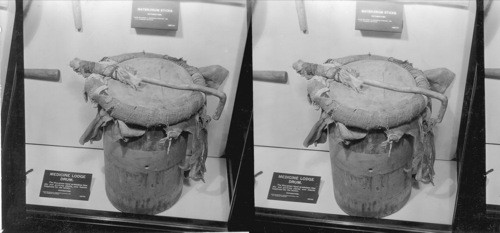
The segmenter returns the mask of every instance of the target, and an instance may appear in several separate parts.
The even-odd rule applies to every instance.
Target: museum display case
[[[16,145],[14,149],[20,152],[14,166],[23,170],[27,179],[17,182],[25,184],[16,195],[26,217],[34,222],[55,222],[60,225],[75,223],[91,226],[102,225],[137,229],[191,231],[227,231],[230,227],[230,212],[234,211],[235,191],[243,154],[244,136],[248,130],[249,117],[232,118],[251,109],[238,103],[237,92],[251,91],[239,85],[241,66],[247,41],[248,23],[246,2],[117,1],[25,1],[23,7],[21,24],[13,29],[21,31],[21,56],[16,68],[23,67],[24,87],[16,102],[23,103],[23,118],[13,118],[24,125],[13,130],[24,137],[25,146]],[[211,12],[211,17],[198,17],[206,12]]]
[[[267,1],[250,0],[170,1],[56,1],[0,1],[1,32],[2,120],[2,224],[5,231],[28,232],[144,232],[240,231],[259,232],[471,232],[499,230],[500,205],[496,200],[498,189],[496,118],[497,58],[498,4],[494,1],[395,1],[313,1],[301,0]]]
[[[500,27],[499,22],[500,4],[495,1],[487,1],[488,4],[485,3],[484,34],[484,46],[485,88],[485,107],[486,115],[485,119],[486,135],[486,162],[485,166],[486,174],[486,210],[487,216],[496,222],[496,231],[500,230],[500,164],[500,138],[496,130],[500,128],[497,120],[500,115],[497,101],[499,97],[497,90],[500,86],[500,57],[497,52],[500,48],[500,33],[498,32]]]
[[[268,231],[284,228],[295,231],[336,230],[440,232],[449,232],[456,228],[462,219],[466,184],[462,182],[468,174],[463,164],[480,155],[466,147],[474,140],[481,141],[481,137],[466,137],[472,132],[470,108],[473,103],[477,79],[476,70],[476,1],[450,1],[435,3],[420,1],[405,2],[361,1],[264,1],[255,3],[252,25],[254,82],[254,158],[256,223]]]

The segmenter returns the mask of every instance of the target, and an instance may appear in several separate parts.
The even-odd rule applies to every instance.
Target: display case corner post
[[[457,152],[458,187],[457,191],[456,208],[453,220],[453,230],[459,231],[480,230],[484,230],[485,190],[485,114],[484,81],[484,59],[483,20],[482,1],[477,1],[477,7],[473,37],[468,69],[466,87],[464,98],[462,117],[459,136],[459,145]]]
[[[25,181],[25,157],[24,106],[24,79],[23,48],[23,21],[22,0],[17,0],[14,21],[8,65],[2,99],[2,154],[1,158],[2,174],[2,218],[3,228],[7,230],[24,225],[25,213],[24,207],[25,203],[24,187]]]
[[[254,212],[253,185],[253,116],[252,111],[253,107],[252,88],[252,29],[250,23],[248,30],[237,90],[235,102],[235,108],[233,112],[226,151],[231,157],[231,176],[233,180],[233,184],[231,192],[231,209],[228,222],[228,229],[231,231],[246,231],[250,230],[252,224]]]

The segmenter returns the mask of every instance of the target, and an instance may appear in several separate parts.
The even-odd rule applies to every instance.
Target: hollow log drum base
[[[103,138],[104,142],[105,166],[105,187],[108,198],[113,205],[122,212],[142,214],[158,214],[168,209],[176,203],[181,196],[183,183],[183,172],[179,167],[185,158],[187,146],[187,133],[182,133],[177,139],[173,139],[169,147],[169,142],[161,143],[160,139],[164,137],[164,132],[159,128],[150,129],[141,137],[137,139],[131,139],[127,142],[113,138],[112,129],[112,124],[106,126]]]
[[[348,214],[356,216],[381,218],[396,212],[404,206],[410,197],[411,189],[411,172],[413,148],[413,138],[408,135],[403,136],[399,141],[393,143],[392,148],[387,144],[384,146],[383,142],[387,140],[383,131],[372,131],[363,139],[353,142],[349,145],[336,141],[329,136],[330,152],[334,185],[334,193],[336,201],[341,209]],[[333,130],[331,125],[329,131]]]

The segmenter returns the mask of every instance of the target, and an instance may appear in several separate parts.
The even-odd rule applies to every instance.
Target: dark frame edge
[[[24,95],[23,32],[23,4],[22,0],[16,0],[14,22],[9,59],[3,97],[2,108],[2,156],[1,160],[2,172],[2,219],[3,229],[7,231],[17,228],[25,223],[26,213],[24,208],[25,198],[25,161],[24,157],[25,151],[25,137]]]
[[[228,139],[227,155],[232,156],[241,156],[238,160],[232,161],[232,169],[238,171],[235,177],[235,185],[231,199],[231,208],[229,216],[229,225],[228,229],[231,231],[250,231],[252,224],[254,213],[253,182],[253,127],[252,114],[253,110],[252,57],[252,29],[251,22],[249,22],[240,76],[236,95],[235,106]],[[251,8],[250,7],[247,0],[247,8]]]
[[[460,147],[456,149],[458,153],[457,158],[458,181],[457,194],[455,213],[453,220],[453,230],[458,232],[481,231],[485,230],[484,219],[485,207],[485,130],[484,75],[484,53],[483,26],[484,14],[482,1],[476,1],[476,15],[474,31],[468,70],[467,79],[466,90],[464,98],[463,110],[467,110],[467,112],[462,112],[462,118],[459,137]]]
[[[42,222],[49,225],[74,225],[86,229],[90,229],[94,228],[100,230],[104,230],[99,227],[107,227],[113,230],[126,231],[142,230],[155,231],[171,231],[175,232],[196,231],[227,231],[227,222],[205,220],[177,218],[173,217],[155,216],[148,216],[115,212],[91,210],[86,210],[70,208],[55,207],[51,207],[35,205],[26,205],[27,218],[35,222]],[[69,228],[66,226],[54,226],[58,227]],[[60,224],[62,220],[65,224]]]

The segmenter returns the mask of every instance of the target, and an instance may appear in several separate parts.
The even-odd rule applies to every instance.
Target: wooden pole
[[[24,72],[24,77],[30,79],[40,80],[47,81],[59,82],[60,80],[60,71],[57,69],[25,69]]]
[[[305,9],[304,0],[295,0],[299,23],[300,30],[305,34],[309,33],[308,32],[307,20],[306,15]]]
[[[288,76],[286,71],[253,71],[253,80],[258,81],[270,82],[286,84],[288,79]]]
[[[77,31],[81,32],[82,30],[82,20],[81,9],[80,0],[72,0],[72,4],[73,12],[75,27],[77,30]]]
[[[485,68],[485,77],[487,78],[500,80],[500,69],[496,68],[498,69],[492,68]]]

